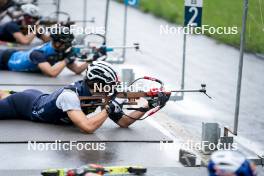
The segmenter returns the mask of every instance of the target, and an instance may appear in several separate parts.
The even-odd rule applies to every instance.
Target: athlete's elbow
[[[46,72],[45,74],[50,77],[53,78],[55,78],[59,75],[57,73],[53,72]]]
[[[122,128],[128,128],[131,124],[124,121],[119,120],[117,123],[118,126]]]
[[[75,70],[74,73],[78,75],[79,75],[83,72],[80,70]]]
[[[130,126],[128,124],[124,124],[118,123],[119,127],[122,128],[128,128]]]
[[[85,129],[81,129],[82,132],[88,134],[93,134],[96,130],[96,129],[88,127],[89,128],[86,127]]]
[[[71,69],[71,71],[78,75],[79,75],[85,70],[83,70],[77,66],[73,66]]]
[[[89,134],[93,134],[98,128],[99,127],[95,124],[90,122],[83,122],[85,123],[81,125],[82,128],[81,129],[84,133]]]
[[[56,78],[58,76],[54,74],[48,74],[46,75],[52,78]]]

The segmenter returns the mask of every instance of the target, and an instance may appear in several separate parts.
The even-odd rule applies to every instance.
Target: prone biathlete
[[[34,26],[38,29],[40,21],[39,20],[40,16],[38,7],[32,4],[26,4],[21,6],[21,13],[20,17],[15,20],[10,21],[2,24],[0,26],[0,40],[5,42],[9,42],[26,45],[30,45],[35,38],[36,37],[40,39],[44,42],[46,42],[50,40],[49,36],[47,35],[38,33],[38,30],[35,31],[37,32],[29,32],[28,29],[28,25],[33,26]]]
[[[76,82],[73,84],[59,89],[50,94],[45,94],[38,90],[31,89],[20,92],[15,92],[7,93],[0,90],[0,120],[7,119],[21,119],[39,122],[58,124],[73,124],[79,128],[82,131],[86,133],[92,133],[104,123],[108,117],[120,126],[125,128],[129,126],[144,115],[146,112],[134,111],[129,114],[130,118],[122,113],[122,104],[124,103],[124,99],[113,98],[99,113],[88,118],[85,115],[95,111],[95,109],[89,107],[85,108],[81,107],[79,96],[92,96],[95,92],[94,88],[96,84],[102,84],[102,86],[108,86],[112,87],[119,83],[117,74],[112,65],[103,61],[94,61],[89,67],[83,80]],[[152,108],[156,106],[164,106],[169,98],[167,95],[163,94],[155,101],[145,101],[144,108]],[[100,102],[92,102],[95,103],[102,103]]]
[[[74,57],[72,57],[72,53],[71,49],[74,36],[65,27],[65,30],[56,29],[53,34],[50,35],[51,41],[44,44],[25,51],[21,51],[9,49],[3,50],[0,51],[0,70],[5,70],[21,72],[41,72],[50,77],[55,77],[59,75],[65,67],[69,68],[72,71],[77,74],[81,73],[87,68],[88,64],[84,62],[85,63],[80,63],[76,61]]]

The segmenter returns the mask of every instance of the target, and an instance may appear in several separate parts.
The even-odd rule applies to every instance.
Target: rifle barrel
[[[127,49],[135,49],[140,46],[136,45],[134,46],[109,46],[108,48],[118,49],[122,49],[126,48]]]
[[[197,90],[176,90],[170,91],[175,93],[180,92],[202,92],[202,93],[206,91],[205,89],[201,89]]]

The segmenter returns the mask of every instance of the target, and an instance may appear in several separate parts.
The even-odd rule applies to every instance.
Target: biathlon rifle
[[[44,170],[41,172],[42,176],[84,176],[89,175],[89,173],[93,174],[97,174],[99,176],[107,174],[108,175],[129,175],[127,174],[141,175],[145,174],[147,171],[147,169],[143,167],[139,166],[116,166],[104,167],[100,165],[92,164],[84,166],[74,169],[69,169],[65,168],[59,169],[50,169]]]
[[[69,47],[69,51],[65,53],[61,53],[58,55],[49,57],[49,62],[54,63],[64,60],[66,58],[70,59],[71,60],[90,63],[97,60],[104,61],[107,59],[107,53],[115,51],[115,49],[126,48],[133,48],[137,50],[139,50],[139,45],[140,44],[136,43],[132,46],[119,46],[107,47],[104,45],[100,47],[96,47],[86,48],[81,45],[75,45],[70,48]]]
[[[100,47],[99,48],[94,46],[85,47],[84,45],[77,45],[73,46],[72,51],[73,52],[75,57],[79,59],[76,60],[80,61],[85,62],[91,62],[97,60],[99,57],[102,61],[106,60],[107,53],[112,52],[119,49],[125,49],[123,48],[130,49],[135,49],[137,52],[140,48],[140,44],[138,43],[134,43],[133,45],[123,46],[109,46],[103,45]]]
[[[69,19],[65,21],[59,21],[55,19],[51,18],[42,18],[41,20],[40,18],[40,23],[38,24],[46,26],[51,26],[56,24],[60,24],[61,26],[70,27],[70,26],[75,24],[78,23],[88,22],[93,23],[95,22],[95,19],[93,18],[90,20],[71,20]]]
[[[123,107],[123,109],[129,110],[134,110],[143,112],[147,112],[146,113],[143,117],[139,119],[135,119],[132,117],[124,113],[122,109],[123,116],[124,115],[135,120],[143,120],[159,111],[162,107],[160,106],[155,106],[157,107],[151,109],[143,107],[131,107],[134,105],[138,106],[138,102],[136,101],[140,99],[140,98],[144,98],[147,100],[154,100],[159,97],[160,93],[162,93],[168,97],[169,98],[170,97],[172,93],[194,92],[202,93],[208,97],[211,98],[207,93],[206,90],[206,84],[201,84],[201,88],[200,89],[192,90],[175,90],[167,91],[164,89],[164,85],[162,81],[158,79],[146,76],[137,79],[130,84],[129,87],[136,83],[137,81],[142,80],[147,80],[155,82],[161,85],[160,86],[159,88],[153,88],[146,92],[147,91],[139,91],[135,92],[131,91],[132,92],[126,91],[117,91],[115,90],[110,96],[108,93],[104,92],[95,92],[94,95],[90,96],[80,96],[79,98],[81,102],[81,106],[84,108],[95,108],[99,106],[104,107],[109,104],[109,102],[115,98],[126,99],[126,100],[123,105],[128,105],[128,107]]]

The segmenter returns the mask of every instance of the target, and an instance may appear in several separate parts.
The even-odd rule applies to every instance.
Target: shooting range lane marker
[[[188,26],[201,27],[202,23],[202,16],[203,0],[185,0],[185,13],[184,22],[184,26]]]

